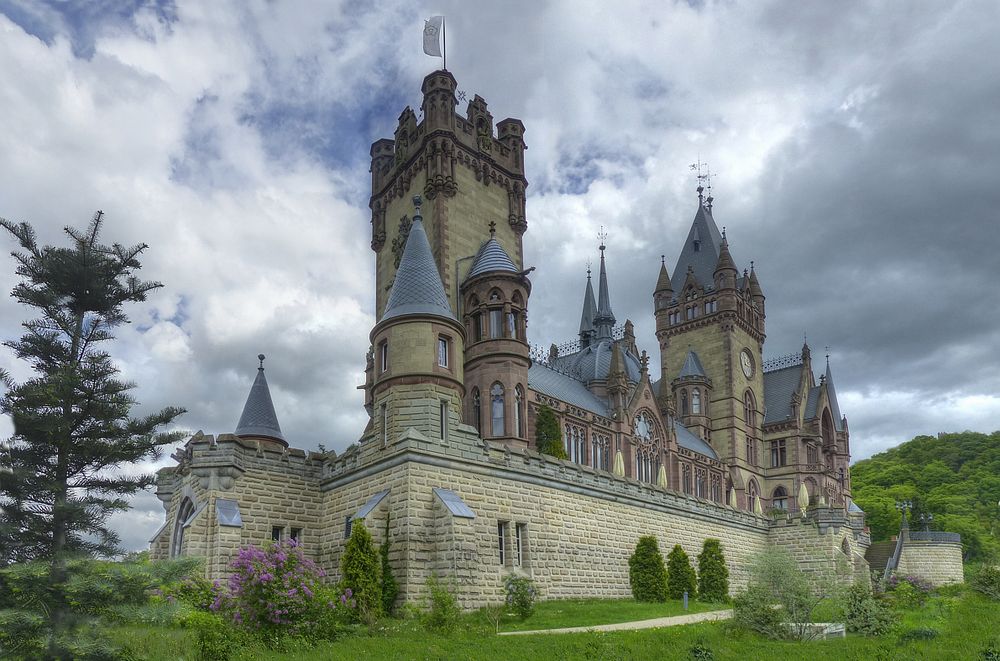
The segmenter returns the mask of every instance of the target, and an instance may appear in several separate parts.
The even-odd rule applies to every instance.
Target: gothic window
[[[507,327],[508,337],[514,339],[518,339],[517,322],[518,316],[516,312],[508,312],[507,315]]]
[[[701,415],[701,394],[700,389],[696,388],[692,391],[691,407],[691,411],[693,415]]]
[[[760,493],[760,490],[755,480],[751,479],[747,489],[747,507],[748,511],[752,511],[756,500]]]
[[[193,502],[190,497],[185,497],[178,507],[174,530],[173,542],[170,555],[175,558],[180,555],[183,549],[184,525],[193,513],[195,508]]]
[[[472,424],[481,435],[481,403],[480,392],[478,388],[474,388],[472,394]]]
[[[748,433],[752,433],[752,431],[756,429],[756,410],[755,399],[751,390],[748,389],[745,393],[744,398],[744,419]]]
[[[746,460],[749,465],[754,466],[758,466],[757,447],[756,439],[751,436],[747,436],[746,441]]]
[[[697,468],[695,472],[696,477],[695,480],[695,495],[699,498],[705,498],[707,494],[706,491],[707,484],[706,483],[706,470],[703,468]]]
[[[493,384],[490,391],[491,399],[491,435],[495,437],[505,436],[504,422],[505,416],[505,394],[503,386],[498,382]]]
[[[783,486],[779,486],[774,490],[772,500],[772,507],[777,509],[786,510],[788,509],[788,495],[786,490]]]
[[[718,502],[722,502],[722,494],[721,479],[719,475],[713,475],[711,479],[711,500]]]
[[[688,415],[689,411],[688,394],[686,389],[681,391],[681,415],[684,416]]]
[[[581,464],[586,464],[587,456],[585,432],[582,428],[569,424],[565,424],[564,445],[569,460]]]
[[[810,443],[806,443],[806,447],[807,463],[811,465],[815,465],[819,463],[819,455],[817,447]]]
[[[483,340],[485,336],[484,327],[484,316],[481,312],[474,315],[474,336],[477,341]]]
[[[594,433],[591,438],[592,454],[591,464],[595,469],[607,471],[610,471],[610,442],[608,437],[600,434]]]
[[[684,493],[688,494],[692,494],[692,483],[691,466],[685,463],[682,467],[682,488]]]
[[[655,482],[655,473],[658,468],[653,461],[650,451],[645,449],[636,449],[636,469],[635,478],[639,481],[650,483]]]
[[[771,442],[771,467],[781,467],[787,465],[786,444],[784,439]]]
[[[515,385],[515,406],[514,410],[515,422],[515,428],[517,436],[521,438],[525,437],[523,408],[524,404],[524,395],[522,387],[519,385]]]
[[[502,309],[497,308],[489,310],[490,320],[490,338],[495,339],[502,338],[503,334],[503,313]]]

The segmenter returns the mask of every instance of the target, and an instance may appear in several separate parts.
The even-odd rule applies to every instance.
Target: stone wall
[[[904,541],[898,564],[895,571],[898,576],[914,575],[929,581],[936,586],[964,582],[964,577],[961,544],[960,540],[953,541],[937,540],[922,540],[909,538]],[[911,533],[911,536],[920,534]]]

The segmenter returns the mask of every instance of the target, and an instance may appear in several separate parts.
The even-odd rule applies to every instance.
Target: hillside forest
[[[921,529],[920,514],[934,515],[929,529],[961,533],[966,561],[1000,558],[1000,431],[987,434],[967,431],[959,433],[943,433],[936,436],[918,436],[894,448],[856,463],[851,471],[853,499],[866,513],[873,541],[888,540],[900,530],[900,514],[896,507],[897,501],[913,501],[910,529]]]

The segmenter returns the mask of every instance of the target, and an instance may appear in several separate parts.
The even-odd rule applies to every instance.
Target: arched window
[[[711,499],[716,502],[722,502],[722,494],[721,479],[719,475],[713,475],[711,479]]]
[[[751,390],[748,389],[745,393],[744,400],[744,419],[748,434],[753,434],[753,430],[755,430],[757,425],[756,420],[756,410],[755,399]]]
[[[525,436],[523,408],[524,398],[523,388],[519,385],[515,385],[515,407],[514,412],[516,433],[519,438],[524,438]]]
[[[772,498],[772,507],[776,509],[788,510],[788,495],[786,490],[783,486],[779,486],[774,490]]]
[[[824,447],[829,447],[835,444],[835,438],[833,421],[829,409],[824,409],[822,417],[821,431],[824,445]]]
[[[756,500],[761,492],[755,479],[751,479],[747,488],[747,510],[753,512]]]
[[[474,388],[472,394],[472,424],[481,435],[481,400],[479,388]]]
[[[498,382],[493,384],[490,391],[491,399],[491,435],[495,437],[505,436],[504,420],[505,418],[505,408],[504,387]]]
[[[688,394],[686,389],[681,391],[681,415],[684,416],[688,415],[689,411]]]
[[[696,388],[692,391],[691,410],[693,415],[701,415],[701,394],[700,389]]]
[[[682,488],[685,494],[692,494],[692,481],[691,468],[689,464],[684,464],[682,467]]]
[[[707,489],[706,470],[703,468],[696,468],[695,489],[695,495],[699,498],[707,498]]]
[[[195,508],[193,501],[189,497],[185,497],[178,507],[170,556],[175,557],[179,556],[183,549],[184,525],[194,512]]]

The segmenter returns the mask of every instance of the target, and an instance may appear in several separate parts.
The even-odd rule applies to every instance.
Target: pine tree
[[[373,540],[362,520],[352,522],[350,536],[344,550],[341,562],[341,580],[339,586],[340,591],[351,590],[351,597],[356,601],[358,617],[364,621],[374,621],[382,612],[382,561],[379,551],[375,548]]]
[[[668,555],[667,574],[668,596],[672,599],[682,599],[684,592],[688,593],[689,597],[693,598],[696,593],[697,579],[695,571],[690,562],[689,557],[680,545],[675,545]]]
[[[97,212],[85,231],[66,227],[71,247],[39,246],[34,229],[27,223],[15,224],[0,217],[0,225],[16,238],[24,252],[13,252],[20,280],[11,293],[18,302],[36,309],[40,316],[23,324],[27,332],[18,340],[5,342],[18,358],[30,364],[35,376],[17,384],[6,374],[0,375],[8,390],[0,400],[0,412],[11,416],[15,429],[7,451],[14,472],[0,472],[0,564],[41,558],[50,562],[50,603],[47,607],[57,630],[68,613],[60,588],[66,578],[66,559],[75,555],[112,555],[119,552],[117,535],[106,526],[109,515],[129,508],[128,497],[154,484],[154,475],[119,471],[118,467],[157,457],[161,446],[177,441],[179,435],[157,432],[184,411],[173,406],[143,417],[132,417],[134,384],[120,380],[110,354],[97,347],[113,338],[112,329],[128,321],[123,306],[142,300],[161,283],[140,281],[135,274],[141,267],[138,257],[148,246],[100,245],[98,240],[102,225],[102,212]]]
[[[704,541],[703,548],[698,557],[698,594],[700,600],[710,602],[725,602],[729,600],[728,589],[728,569],[726,565],[720,541],[716,539],[710,538]]]
[[[536,447],[538,452],[566,460],[567,456],[563,443],[558,420],[551,408],[545,405],[541,405],[538,410],[535,427]]]
[[[656,538],[652,536],[644,536],[639,539],[634,553],[629,559],[629,572],[630,584],[634,598],[641,602],[661,602],[667,599],[667,578],[662,556],[659,550]]]

